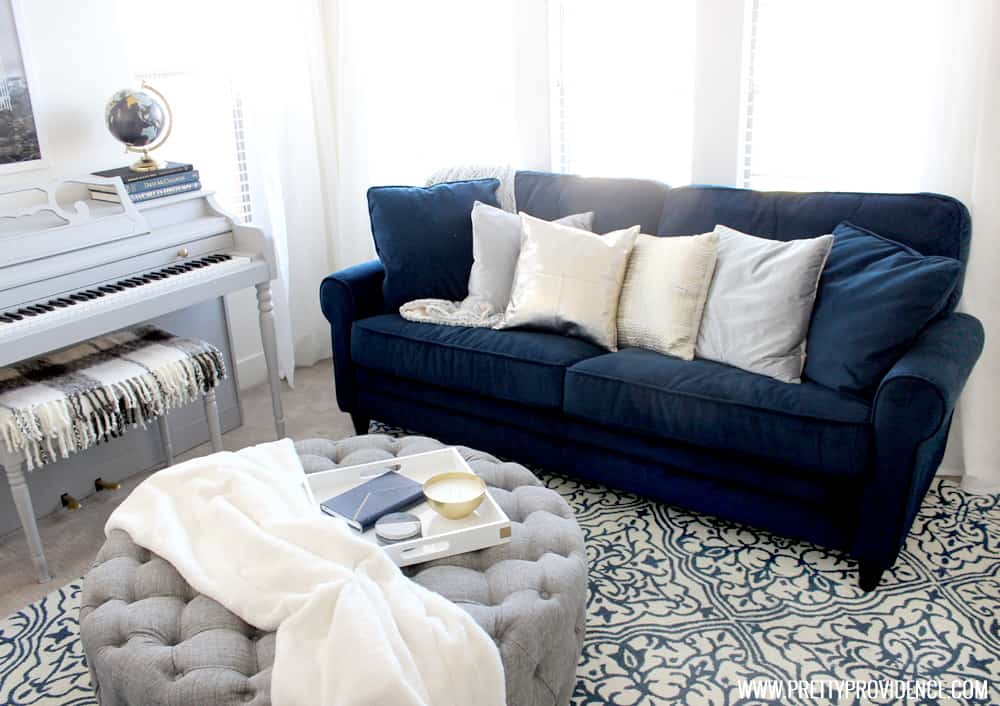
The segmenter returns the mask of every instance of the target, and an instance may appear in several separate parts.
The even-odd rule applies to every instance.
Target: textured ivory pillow
[[[689,360],[693,359],[697,337],[716,262],[719,235],[713,232],[696,236],[662,237],[639,234],[631,254],[619,302],[618,317],[618,345],[643,348]]]
[[[620,292],[629,256],[639,231],[639,226],[601,235],[535,218],[521,213],[522,241],[510,301],[507,307],[504,320],[497,328],[534,327],[582,338],[612,351],[617,350],[617,315]]]
[[[715,271],[704,312],[696,346],[696,357],[717,361],[791,383],[799,383],[805,361],[806,339],[820,277],[833,242],[833,235],[783,242],[748,235],[724,226],[717,226],[719,246]]]
[[[473,254],[474,259],[468,283],[469,297],[476,297],[491,303],[500,313],[504,311],[510,299],[511,289],[521,245],[521,222],[518,215],[477,201],[472,210]],[[593,212],[568,215],[553,222],[588,231],[592,230]]]

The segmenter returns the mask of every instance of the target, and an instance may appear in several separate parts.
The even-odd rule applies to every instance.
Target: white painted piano
[[[0,190],[0,368],[248,287],[256,287],[260,328],[271,393],[276,436],[284,437],[271,283],[277,273],[274,247],[270,236],[259,227],[238,222],[219,207],[210,191],[197,191],[135,205],[129,200],[120,180],[89,176]],[[28,536],[29,544],[39,546],[29,497],[26,509],[19,496],[28,497],[21,468],[5,468],[19,512],[29,510],[34,537]],[[120,204],[89,200],[89,184],[114,185]]]
[[[58,181],[44,186],[0,190],[0,197],[35,191],[44,195],[44,202],[0,213],[0,366],[8,365],[247,287],[256,286],[262,339],[272,395],[275,429],[279,438],[284,436],[270,280],[276,278],[275,251],[270,237],[259,227],[237,222],[218,206],[211,191],[192,192],[135,205],[129,201],[118,179],[86,178]],[[115,184],[124,205],[86,200],[87,184]],[[64,192],[74,203],[65,205]]]

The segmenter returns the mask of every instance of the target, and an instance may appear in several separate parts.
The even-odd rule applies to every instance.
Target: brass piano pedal
[[[63,507],[71,511],[77,510],[81,508],[81,503],[74,497],[67,493],[63,493],[61,496],[61,503]]]
[[[117,482],[104,481],[101,477],[95,479],[94,484],[96,491],[117,491],[121,489],[121,484]]]

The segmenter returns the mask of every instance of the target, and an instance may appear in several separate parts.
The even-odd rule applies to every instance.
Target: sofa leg
[[[370,421],[370,418],[360,413],[352,412],[350,415],[355,431],[357,435],[363,435],[368,434]]]
[[[886,568],[878,564],[864,561],[859,561],[859,587],[866,592],[870,592],[876,589]]]

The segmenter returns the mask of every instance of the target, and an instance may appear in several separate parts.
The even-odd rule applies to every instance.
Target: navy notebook
[[[382,516],[408,508],[423,499],[422,485],[393,471],[389,471],[373,478],[350,490],[333,497],[321,503],[321,509],[327,514],[345,519],[351,527],[359,531],[366,531]]]

